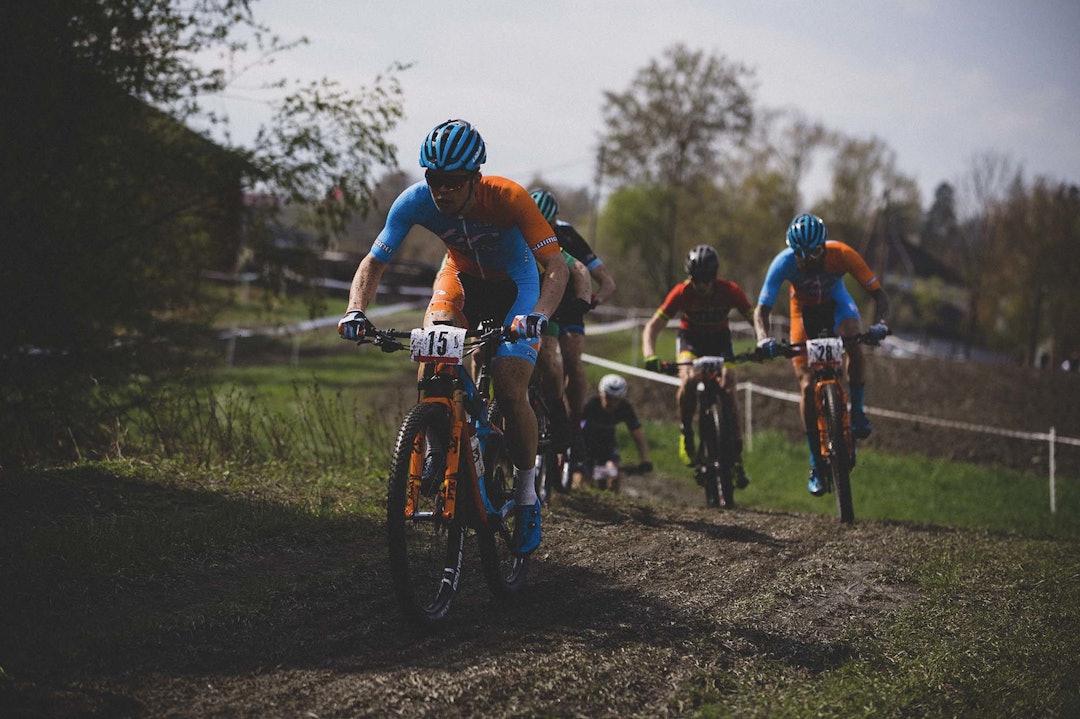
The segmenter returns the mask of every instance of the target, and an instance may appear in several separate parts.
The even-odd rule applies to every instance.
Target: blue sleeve
[[[384,227],[372,244],[371,253],[377,260],[386,263],[390,262],[403,241],[414,225],[423,224],[424,219],[435,208],[425,184],[421,181],[408,188],[399,195],[390,208]]]
[[[795,260],[793,251],[788,249],[776,255],[771,263],[758,299],[758,304],[771,308],[775,304],[784,281],[790,279]]]

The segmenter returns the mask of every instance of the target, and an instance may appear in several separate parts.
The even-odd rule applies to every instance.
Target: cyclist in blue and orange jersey
[[[570,417],[571,428],[575,430],[574,444],[580,455],[584,455],[584,443],[580,432],[583,408],[588,390],[587,378],[582,357],[585,341],[585,313],[610,299],[616,288],[615,281],[605,265],[581,234],[569,223],[558,219],[559,205],[553,194],[545,189],[535,189],[530,193],[537,205],[556,233],[562,248],[587,268],[591,280],[596,282],[595,293],[590,280],[587,294],[574,293],[569,284],[555,316],[558,323],[558,338],[563,369],[566,379],[565,395]]]
[[[642,330],[642,347],[646,370],[659,371],[660,362],[655,353],[656,339],[672,317],[681,315],[677,339],[677,360],[684,363],[679,368],[681,383],[676,396],[681,426],[679,454],[682,461],[691,466],[695,455],[693,425],[696,408],[696,393],[690,385],[698,378],[689,362],[699,356],[734,356],[728,313],[735,309],[752,323],[752,307],[744,291],[734,282],[718,276],[719,256],[713,246],[699,245],[689,252],[685,266],[688,279],[675,286]],[[743,489],[749,482],[742,463],[742,431],[738,410],[736,374],[732,368],[724,366],[721,381],[722,387],[730,395],[737,425],[735,475],[736,486]]]
[[[755,312],[754,323],[759,349],[770,358],[777,355],[777,342],[769,336],[771,311],[784,281],[790,282],[790,343],[796,344],[818,336],[823,329],[844,339],[851,408],[851,427],[853,436],[862,440],[870,435],[872,428],[864,409],[864,360],[861,345],[853,340],[860,332],[860,316],[857,306],[844,284],[844,276],[850,273],[875,301],[876,322],[866,333],[879,343],[888,333],[886,322],[889,309],[889,299],[879,280],[860,255],[848,245],[827,239],[827,226],[817,215],[805,213],[794,217],[786,233],[787,248],[776,255],[768,269]],[[811,375],[805,354],[793,358],[794,370],[800,386],[800,410],[809,447],[811,468],[807,489],[817,497],[824,493],[825,485],[819,473],[818,442]]]
[[[437,275],[424,324],[451,324],[472,328],[489,319],[512,327],[520,339],[501,343],[492,364],[494,395],[507,421],[507,434],[514,471],[516,517],[514,547],[521,556],[534,550],[541,541],[540,508],[534,481],[537,434],[536,419],[528,400],[527,387],[536,359],[539,337],[561,298],[568,274],[556,237],[524,187],[502,177],[483,177],[479,168],[486,160],[486,147],[479,133],[465,120],[448,120],[432,129],[420,148],[420,165],[426,168],[425,179],[404,190],[392,204],[384,227],[355,272],[346,313],[337,326],[341,337],[351,340],[362,338],[369,324],[364,312],[374,299],[383,273],[412,227],[422,226],[441,238],[448,251],[448,260]],[[536,263],[545,267],[547,278],[541,290]]]

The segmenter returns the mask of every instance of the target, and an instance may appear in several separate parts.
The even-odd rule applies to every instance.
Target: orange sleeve
[[[841,275],[849,272],[867,292],[874,292],[882,287],[879,279],[858,252],[849,246],[839,242],[830,241],[828,244],[830,251],[827,255],[827,262],[826,271]],[[837,263],[834,267],[833,262]]]
[[[484,176],[481,187],[492,195],[485,194],[477,198],[496,215],[494,219],[496,223],[506,227],[516,226],[521,233],[529,249],[537,260],[543,263],[561,253],[560,245],[552,227],[540,212],[535,202],[526,189],[517,183],[506,178],[494,176]]]

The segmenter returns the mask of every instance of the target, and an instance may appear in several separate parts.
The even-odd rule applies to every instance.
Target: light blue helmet
[[[479,133],[466,120],[452,119],[438,125],[429,132],[420,149],[419,161],[421,166],[432,170],[446,172],[459,170],[476,171],[486,160],[486,150],[484,142]]]
[[[537,205],[541,213],[548,222],[553,222],[559,211],[559,206],[553,194],[546,190],[541,189],[531,190],[530,195]]]
[[[795,217],[789,226],[786,236],[787,245],[799,256],[811,253],[819,247],[824,246],[827,236],[827,229],[825,223],[816,215],[809,213],[804,213]]]

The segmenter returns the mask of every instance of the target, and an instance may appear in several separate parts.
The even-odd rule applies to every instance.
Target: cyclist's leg
[[[816,496],[822,492],[824,487],[820,472],[819,441],[812,378],[805,353],[792,359],[792,364],[799,387],[799,401],[800,413],[807,442],[810,466],[810,476],[808,482],[808,490]],[[801,302],[796,298],[791,299],[791,319],[789,341],[793,344],[804,343],[811,333],[817,337],[822,313],[812,308],[806,314]],[[829,308],[829,319],[831,320],[831,308]],[[831,324],[825,325],[831,329]]]
[[[571,328],[560,323],[560,334],[559,341],[562,354],[564,372],[566,379],[565,393],[572,436],[572,452],[577,452],[579,456],[584,456],[584,445],[581,433],[581,419],[587,393],[587,379],[584,364],[581,358],[584,346],[584,326],[578,331],[571,331]]]
[[[493,363],[493,384],[496,401],[506,421],[506,439],[514,471],[514,495],[516,507],[516,522],[514,526],[514,550],[521,555],[530,553],[539,545],[541,538],[540,515],[540,501],[536,494],[534,465],[537,448],[537,420],[528,399],[527,386],[534,368],[532,361],[521,355],[501,354],[509,343],[503,343]],[[519,346],[529,347],[525,342],[514,343],[515,352],[520,352]]]
[[[836,335],[845,339],[845,358],[851,408],[851,427],[853,435],[860,439],[867,438],[873,429],[864,411],[865,368],[863,346],[854,340],[861,330],[860,317],[857,306],[842,284],[838,282],[838,289],[834,291],[836,299],[835,321]]]
[[[558,322],[550,322],[541,339],[537,363],[547,409],[552,425],[552,439],[560,454],[570,442],[570,421],[566,412],[563,389],[564,383],[562,354],[557,337]]]
[[[678,369],[681,382],[676,395],[677,410],[680,421],[680,438],[679,457],[686,464],[691,467],[695,460],[695,446],[693,428],[697,401],[695,388],[692,386],[695,379],[693,368],[688,364],[681,364]],[[699,354],[694,346],[692,337],[686,332],[680,329],[676,339],[676,361],[680,363],[689,363]]]
[[[728,395],[730,399],[734,436],[734,449],[735,455],[733,464],[734,478],[737,488],[745,488],[750,482],[743,463],[743,447],[744,449],[742,420],[739,408],[736,371],[725,365],[721,381],[721,386]]]

